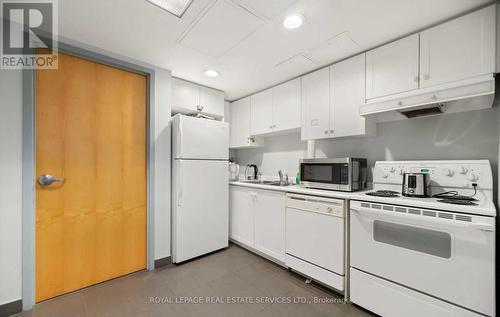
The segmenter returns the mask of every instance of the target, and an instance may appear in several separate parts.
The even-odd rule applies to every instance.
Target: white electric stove
[[[493,179],[490,163],[486,160],[468,161],[377,161],[373,171],[374,190],[352,195],[350,207],[350,295],[351,301],[382,316],[495,316],[495,224],[496,210],[493,201]],[[401,196],[402,181],[404,172],[428,173],[430,177],[430,195],[444,194],[439,197],[417,198]]]

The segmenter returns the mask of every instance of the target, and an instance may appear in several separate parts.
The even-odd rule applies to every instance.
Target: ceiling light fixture
[[[209,77],[217,77],[219,74],[220,73],[215,70],[214,70],[209,69],[204,71],[204,74]]]
[[[192,2],[192,0],[145,0],[159,7],[180,18],[181,18],[184,13],[190,5]]]
[[[301,26],[304,20],[304,16],[300,14],[290,14],[292,15],[288,15],[283,21],[283,25],[284,27],[289,29],[293,29],[297,28]]]

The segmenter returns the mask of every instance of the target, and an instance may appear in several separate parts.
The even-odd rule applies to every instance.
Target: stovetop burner
[[[459,205],[466,205],[477,206],[478,204],[473,201],[477,201],[474,199],[469,199],[472,197],[464,197],[467,199],[459,199],[455,198],[456,197],[455,195],[454,198],[448,198],[438,200],[438,202],[446,203],[450,204]]]
[[[400,193],[395,191],[387,190],[377,190],[379,191],[369,192],[365,194],[371,196],[384,197],[399,197],[400,195]]]

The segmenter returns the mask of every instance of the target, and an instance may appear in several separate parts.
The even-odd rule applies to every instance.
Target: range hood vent
[[[407,92],[378,98],[369,100],[364,104],[360,106],[360,115],[368,117],[376,117],[376,122],[389,121],[448,113],[460,112],[483,109],[492,107],[495,93],[495,78],[492,74],[482,76],[464,80],[431,87],[422,88]]]
[[[413,110],[400,110],[399,112],[404,116],[407,118],[412,118],[425,116],[441,114],[445,112],[445,105],[442,103],[437,103],[439,104],[434,104],[429,107],[422,108]]]

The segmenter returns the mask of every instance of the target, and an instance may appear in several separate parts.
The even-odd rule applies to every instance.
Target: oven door
[[[423,210],[379,204],[352,201],[350,211],[351,266],[357,269],[480,313],[493,316],[495,299],[495,222],[493,217],[473,216],[428,210]]]

